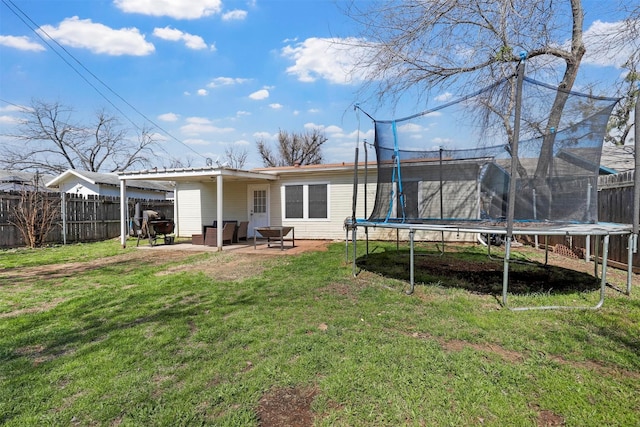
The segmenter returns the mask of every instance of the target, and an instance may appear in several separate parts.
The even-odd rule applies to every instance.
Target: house
[[[162,170],[158,169],[118,173],[122,200],[131,195],[129,189],[138,186],[140,181],[171,181],[175,186],[174,220],[176,225],[175,232],[178,237],[189,237],[202,233],[203,227],[230,220],[249,221],[248,236],[253,237],[255,227],[272,226],[294,227],[296,238],[309,239],[344,239],[346,231],[344,227],[345,219],[354,216],[354,163],[348,163],[315,165],[259,168],[248,171],[222,167],[183,168]],[[377,170],[375,162],[370,162],[365,169],[365,163],[358,164],[356,204],[355,217],[368,218],[374,205],[377,185]],[[407,239],[405,232],[382,228],[368,228],[369,239]],[[472,233],[445,233],[445,239],[455,241],[475,241],[478,237]],[[128,215],[126,206],[122,205],[122,245],[126,242],[126,219]],[[420,239],[437,241],[443,238],[441,233],[421,232]],[[475,194],[477,190],[475,184],[472,191],[467,192]],[[474,217],[472,212],[466,216]],[[218,247],[223,245],[219,240]]]
[[[174,182],[175,190],[174,221],[176,225],[175,234],[180,237],[188,237],[201,233],[204,225],[212,225],[215,220],[221,224],[226,220],[249,221],[248,236],[253,237],[255,227],[272,226],[294,226],[296,239],[345,239],[344,220],[353,214],[354,163],[328,164],[254,169],[249,171],[220,167],[186,168],[167,170],[149,170],[134,172],[118,172],[121,183],[121,194],[125,199],[129,194],[129,188],[140,180],[158,180]],[[358,217],[364,216],[364,164],[358,167]],[[368,207],[373,207],[376,183],[375,164],[370,164],[367,191]],[[122,220],[124,246],[126,236],[126,219]],[[127,216],[126,206],[122,206],[123,219]]]
[[[37,180],[41,191],[44,184],[54,178],[54,176],[45,174],[12,170],[0,170],[0,191],[21,191],[24,189],[31,190],[35,189],[36,183]],[[44,190],[53,192],[58,190],[52,189],[46,189]]]
[[[46,187],[57,190],[61,192],[84,196],[111,196],[116,197],[120,196],[120,181],[117,174],[109,173],[102,173],[70,169],[46,182]],[[173,197],[173,187],[171,182],[150,180],[150,181],[139,180],[131,182],[128,186],[127,193],[129,198],[156,200],[165,200]]]

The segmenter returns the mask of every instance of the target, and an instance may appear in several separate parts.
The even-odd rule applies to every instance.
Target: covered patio
[[[148,170],[125,172],[119,172],[120,186],[121,234],[121,244],[125,248],[128,234],[128,222],[130,215],[128,210],[127,187],[127,181],[144,180],[169,181],[174,183],[174,209],[175,235],[185,237],[188,230],[180,230],[185,226],[187,219],[182,217],[189,211],[188,200],[181,201],[180,187],[196,188],[192,193],[200,192],[193,198],[197,199],[198,208],[206,209],[207,202],[202,194],[201,188],[208,187],[215,182],[215,220],[217,228],[215,248],[222,251],[223,245],[223,229],[225,217],[225,185],[234,184],[236,189],[241,188],[245,189],[243,197],[247,197],[247,188],[253,184],[266,184],[278,180],[278,176],[272,173],[247,171],[222,167],[205,167],[201,168],[155,169]],[[245,215],[250,221],[253,213],[246,209],[236,209],[233,215]],[[201,228],[211,224],[210,220],[206,225],[201,213],[198,227]],[[230,196],[234,195],[238,201],[238,194],[230,193]],[[197,219],[189,218],[192,223],[198,220]]]

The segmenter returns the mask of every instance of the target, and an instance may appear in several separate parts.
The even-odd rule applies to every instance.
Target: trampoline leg
[[[348,263],[348,254],[349,250],[348,246],[349,236],[349,231],[348,227],[346,227],[345,244],[345,263]]]
[[[600,237],[596,235],[594,246],[594,276],[598,278],[598,263],[599,253]]]
[[[507,238],[505,241],[505,250],[503,270],[503,285],[502,300],[503,306],[507,307],[508,279],[509,281],[509,263],[510,255],[511,239]]]
[[[410,290],[406,292],[409,295],[413,294],[414,290],[414,234],[415,232],[412,228],[409,232],[410,248]]]
[[[356,257],[357,249],[356,245],[357,241],[356,234],[357,228],[354,226],[352,230],[353,248],[353,258],[352,273],[355,278],[357,276],[356,263]]]
[[[610,236],[605,234],[603,246],[602,267],[601,287],[600,292],[600,299],[598,303],[594,308],[597,309],[603,305],[605,297],[607,268],[608,254]]]
[[[637,235],[633,234],[630,234],[628,240],[628,247],[627,280],[626,295],[630,295],[631,291],[632,276],[633,268],[633,255],[637,249]]]
[[[549,235],[545,235],[545,266],[549,265],[548,264],[549,242],[548,244]]]

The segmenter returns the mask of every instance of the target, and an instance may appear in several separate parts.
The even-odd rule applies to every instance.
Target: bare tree
[[[2,154],[0,161],[6,169],[37,170],[58,174],[67,169],[77,169],[97,172],[108,171],[125,170],[135,165],[146,166],[152,157],[156,142],[149,128],[138,129],[137,138],[129,139],[129,131],[121,126],[117,118],[103,110],[96,113],[95,122],[89,125],[83,125],[73,120],[73,109],[58,102],[50,103],[38,100],[33,100],[30,108],[24,110],[23,118],[14,135],[7,135],[15,140],[17,144],[8,145],[0,149]]]
[[[243,169],[247,159],[248,155],[248,151],[245,149],[241,149],[237,146],[229,145],[225,147],[225,162],[227,162],[231,168],[236,169]]]
[[[42,246],[46,241],[48,234],[55,228],[56,222],[60,217],[60,199],[58,195],[47,192],[40,181],[38,172],[36,173],[33,184],[29,186],[25,185],[21,188],[19,202],[17,206],[11,208],[10,213],[9,222],[17,228],[21,234],[27,246],[32,248]]]
[[[363,74],[366,82],[363,92],[372,89],[379,101],[386,100],[396,101],[408,91],[426,97],[432,90],[459,87],[465,93],[490,84],[514,73],[516,63],[520,61],[520,52],[526,52],[528,73],[534,75],[538,73],[558,74],[558,87],[546,121],[538,131],[543,137],[539,159],[531,184],[538,189],[540,198],[550,196],[546,183],[552,158],[554,142],[570,91],[573,87],[586,49],[583,33],[584,15],[582,0],[408,0],[400,1],[385,0],[373,2],[349,2],[344,12],[362,26],[361,35],[353,45],[360,54],[353,72]],[[499,104],[488,99],[484,108],[500,117],[508,136],[509,144],[513,141],[512,128],[509,122],[514,102],[512,93],[508,99],[500,101],[510,109],[493,108]],[[638,21],[630,20],[624,32],[630,33],[638,29]],[[524,168],[518,167],[519,174],[527,173]],[[638,14],[638,6],[628,12]]]
[[[277,148],[275,152],[272,149],[264,140],[258,140],[257,145],[259,153],[263,160],[264,166],[269,167],[319,164],[321,164],[323,159],[321,151],[321,147],[328,140],[321,131],[314,129],[314,130],[303,134],[291,133],[281,130],[279,131]]]
[[[622,94],[622,99],[616,106],[612,114],[608,124],[608,133],[605,137],[605,141],[618,145],[624,145],[633,134],[633,129],[636,124],[633,121],[632,115],[637,102],[640,82],[640,69],[639,65],[640,59],[640,53],[636,52],[637,53],[628,60],[624,67],[628,71],[620,86],[619,92]]]

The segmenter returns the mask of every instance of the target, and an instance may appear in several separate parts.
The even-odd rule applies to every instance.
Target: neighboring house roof
[[[609,145],[605,145],[602,150],[601,161],[601,166],[613,170],[613,173],[619,173],[635,169],[635,150],[634,145],[623,145],[619,146]]]
[[[34,180],[37,173],[11,170],[0,170],[0,191],[21,191],[24,187],[29,188],[33,188]],[[55,177],[52,175],[43,174],[39,173],[38,176],[41,184],[43,185]],[[53,191],[55,190],[47,189],[47,191]]]
[[[45,186],[49,187],[58,188],[61,183],[71,178],[77,177],[92,184],[106,185],[118,187],[120,186],[120,180],[117,174],[111,173],[102,173],[69,169],[48,182]],[[136,180],[127,183],[127,187],[162,192],[166,192],[173,191],[173,187],[169,182]]]

